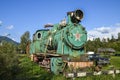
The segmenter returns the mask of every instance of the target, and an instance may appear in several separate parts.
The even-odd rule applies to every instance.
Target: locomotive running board
[[[39,55],[44,56],[51,56],[56,57],[60,57],[60,55],[56,54],[44,53],[36,53],[37,56],[41,56]]]
[[[76,72],[70,73],[66,73],[64,74],[66,78],[71,78],[78,77],[82,77],[96,75],[100,75],[104,74],[105,75],[112,74],[114,78],[115,74],[120,74],[120,69],[117,70],[109,70],[105,71],[93,72],[78,72],[74,73]]]

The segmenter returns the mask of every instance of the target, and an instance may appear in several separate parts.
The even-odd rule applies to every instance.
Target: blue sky
[[[109,37],[110,39],[111,35],[114,35],[117,39],[117,33],[120,32],[120,0],[0,0],[0,35],[6,36],[4,35],[10,34],[10,36],[9,37],[18,42],[20,42],[20,37],[25,31],[29,31],[31,35],[37,30],[39,29],[43,29],[43,26],[48,23],[52,23],[53,24],[58,23],[63,19],[66,17],[66,12],[71,11],[78,9],[81,9],[84,13],[84,18],[83,18],[81,23],[86,29],[88,33],[88,38],[94,38],[98,37],[102,38],[105,37]]]

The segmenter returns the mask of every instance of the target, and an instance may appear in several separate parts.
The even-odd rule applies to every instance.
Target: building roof
[[[116,51],[112,48],[98,48],[98,50],[96,51],[101,52],[114,52]]]

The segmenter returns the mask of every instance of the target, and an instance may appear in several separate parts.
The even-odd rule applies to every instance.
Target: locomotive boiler
[[[70,69],[75,70],[79,68],[87,67],[91,67],[93,64],[93,62],[88,61],[86,57],[85,56],[85,48],[84,46],[87,40],[87,33],[84,27],[80,24],[81,20],[83,17],[83,12],[80,10],[74,10],[76,11],[67,12],[67,20],[65,19],[60,22],[61,23],[53,24],[55,25],[49,24],[45,25],[46,28],[44,29],[38,30],[37,30],[33,36],[33,40],[30,45],[30,51],[29,51],[31,55],[31,59],[36,62],[38,62],[41,66],[46,68],[50,70],[51,71],[56,74],[63,73],[66,69]],[[47,27],[53,27],[50,29],[46,29]]]

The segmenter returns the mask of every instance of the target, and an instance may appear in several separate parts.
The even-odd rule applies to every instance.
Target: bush
[[[5,42],[2,42],[2,45],[0,45],[0,80],[13,80],[14,79],[16,74],[17,74],[18,70],[16,69],[20,69],[18,67],[18,58],[15,50],[16,48],[17,47],[13,45],[13,44]]]

